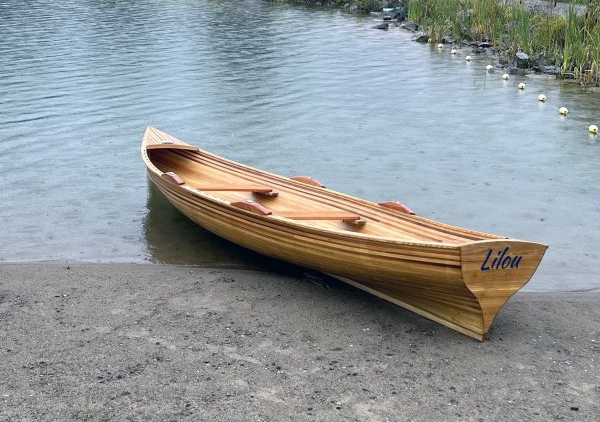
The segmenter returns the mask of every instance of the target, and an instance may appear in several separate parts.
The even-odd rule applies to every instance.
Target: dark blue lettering
[[[482,272],[483,271],[488,271],[494,269],[498,270],[499,269],[518,268],[522,260],[522,256],[518,255],[511,256],[509,253],[510,249],[507,245],[504,249],[497,251],[496,255],[491,262],[491,265],[489,262],[492,255],[495,251],[489,248],[485,258],[480,268]]]
[[[490,267],[486,265],[490,256],[491,256],[492,252],[493,252],[491,248],[490,250],[489,248],[488,253],[482,265],[481,264],[481,269],[482,271],[486,271],[490,270]]]
[[[503,269],[504,267],[505,269],[504,264],[505,259],[508,258],[510,261],[510,257],[507,257],[505,258],[505,256],[509,249],[509,247],[505,247],[502,251],[498,253],[499,257],[495,269],[500,269],[501,264]]]

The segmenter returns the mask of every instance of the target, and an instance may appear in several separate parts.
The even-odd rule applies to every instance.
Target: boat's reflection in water
[[[298,273],[306,270],[278,260],[272,259],[236,245],[213,234],[199,226],[185,216],[172,206],[153,184],[149,183],[149,189],[147,208],[147,214],[144,222],[143,231],[149,260],[154,263],[226,268],[238,268],[291,273]]]

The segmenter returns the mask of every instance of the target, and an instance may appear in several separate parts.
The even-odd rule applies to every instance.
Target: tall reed
[[[586,0],[585,13],[579,13],[575,3],[571,1],[566,14],[556,13],[550,0],[547,7],[529,8],[519,0],[408,0],[408,18],[423,26],[433,42],[440,42],[445,35],[451,35],[460,42],[465,40],[486,41],[503,48],[511,60],[518,51],[523,51],[535,60],[558,66],[563,77],[572,76],[587,85],[600,85],[599,63],[600,57],[600,0]]]

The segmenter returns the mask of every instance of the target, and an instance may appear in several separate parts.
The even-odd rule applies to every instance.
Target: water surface
[[[264,265],[257,256],[214,237],[186,220],[149,187],[139,155],[139,145],[145,126],[152,125],[220,155],[283,175],[312,175],[330,188],[376,201],[399,199],[425,217],[477,230],[546,243],[551,247],[527,290],[554,291],[600,288],[598,241],[600,230],[600,140],[587,134],[587,125],[600,122],[599,93],[544,78],[513,76],[507,81],[484,70],[488,59],[477,56],[469,63],[460,55],[410,41],[411,35],[397,29],[382,31],[372,29],[378,18],[336,10],[274,4],[257,0],[236,2],[175,0],[120,1],[98,0],[45,1],[0,2],[0,165],[2,171],[0,261],[30,261],[159,262],[183,264],[242,266]],[[568,118],[557,115],[561,105],[571,110]],[[549,102],[538,103],[537,94],[546,93]],[[524,92],[516,88],[520,81],[528,84]]]

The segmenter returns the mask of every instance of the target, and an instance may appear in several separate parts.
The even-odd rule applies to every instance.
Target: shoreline
[[[381,22],[374,29],[387,30],[392,26],[414,34],[413,41],[421,43],[439,43],[458,48],[471,50],[472,54],[492,56],[496,62],[495,67],[506,69],[511,74],[519,74],[523,75],[536,74],[552,77],[561,81],[572,81],[587,87],[598,87],[600,82],[598,78],[597,51],[590,53],[589,43],[595,44],[591,35],[595,30],[588,27],[597,24],[597,20],[591,19],[585,24],[589,36],[584,38],[582,30],[574,17],[583,17],[587,20],[587,6],[580,4],[571,5],[569,1],[555,2],[532,0],[519,2],[527,16],[522,13],[517,17],[512,16],[513,20],[528,22],[515,30],[519,35],[513,34],[511,39],[506,25],[503,29],[496,28],[491,32],[491,27],[481,29],[491,21],[510,18],[514,11],[510,14],[499,16],[492,15],[483,17],[486,23],[477,25],[478,31],[468,30],[464,22],[455,22],[452,17],[441,14],[436,15],[436,2],[415,13],[409,11],[408,3],[400,1],[388,1],[368,2],[352,1],[348,2],[305,0],[292,0],[287,2],[326,7],[381,17]],[[533,28],[544,27],[549,25],[561,27],[550,33],[542,31],[536,35],[536,39],[543,40],[550,36],[551,40],[542,45],[536,45],[530,35],[523,37],[525,33],[531,33]],[[384,19],[384,8],[393,9],[392,15],[398,13],[398,19]],[[561,37],[555,34],[566,31],[565,40],[557,53],[557,45],[561,44]],[[473,12],[462,5],[458,15],[467,15]],[[551,24],[540,19],[556,19],[558,16],[564,19]],[[409,20],[409,13],[415,14],[422,17],[414,21]],[[528,24],[532,18],[539,18],[537,23]],[[587,56],[581,54],[579,50],[587,50]],[[462,25],[462,30],[457,32],[458,25]]]
[[[483,344],[333,279],[315,277],[309,273],[279,269],[273,272],[154,264],[0,263],[0,353],[2,357],[0,397],[0,420],[107,420],[111,419],[176,420],[540,420],[560,418],[592,421],[600,411],[600,381],[597,377],[600,353],[599,308],[600,293],[518,293],[510,299],[495,321]]]

